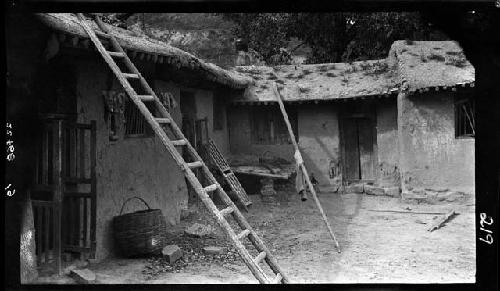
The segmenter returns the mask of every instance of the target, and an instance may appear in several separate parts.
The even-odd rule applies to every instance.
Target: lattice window
[[[125,137],[129,138],[136,137],[149,137],[153,135],[153,132],[149,125],[146,121],[144,117],[136,106],[132,101],[128,100],[126,102],[124,116],[125,114]],[[154,114],[154,104],[146,104],[149,110]]]
[[[288,131],[281,112],[277,106],[261,106],[263,107],[254,108],[251,113],[250,124],[251,122],[251,140],[253,144],[260,144],[264,145],[275,144],[290,144],[291,142]],[[296,111],[288,107],[286,110],[296,138],[298,137],[297,130],[297,116]]]
[[[456,138],[467,138],[467,137],[471,138],[475,136],[475,108],[473,100],[470,98],[462,99],[455,102],[455,134]]]

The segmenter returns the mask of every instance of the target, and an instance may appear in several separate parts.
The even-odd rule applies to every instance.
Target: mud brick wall
[[[396,99],[391,99],[389,100],[382,100],[376,103],[376,112],[377,124],[376,122],[377,161],[375,167],[375,171],[377,182],[380,186],[400,186],[399,157],[399,152],[397,118],[397,103]]]
[[[109,141],[109,129],[104,117],[104,106],[102,94],[102,90],[110,90],[106,82],[109,77],[109,70],[104,64],[93,59],[80,58],[77,63],[77,75],[78,116],[79,122],[87,123],[95,119],[97,123],[97,163],[96,167],[97,175],[97,244],[96,259],[100,260],[110,255],[114,255],[114,245],[112,223],[113,216],[118,215],[124,201],[128,198],[134,196],[139,196],[146,200],[153,209],[161,209],[168,223],[175,224],[180,221],[180,210],[187,205],[187,190],[183,174],[158,139],[153,137],[139,138],[124,138],[121,131],[119,141]],[[140,201],[130,201],[124,212],[131,212],[145,208]],[[115,79],[111,90],[122,90]],[[143,66],[138,69],[146,76],[148,67]],[[180,123],[180,112],[173,114],[176,121]],[[178,96],[178,92],[174,90],[173,95]]]
[[[398,97],[398,131],[400,142],[400,163],[402,175],[403,192],[417,188],[438,190],[447,189],[454,191],[462,191],[466,193],[474,193],[474,170],[475,166],[474,157],[474,139],[469,138],[461,139],[455,138],[454,110],[454,97],[453,92],[443,93],[430,92],[422,94],[408,95],[401,93]]]
[[[342,178],[339,166],[339,130],[337,110],[333,105],[308,105],[302,106],[298,109],[298,122],[299,146],[306,166],[310,175],[313,174],[321,186],[339,186]]]

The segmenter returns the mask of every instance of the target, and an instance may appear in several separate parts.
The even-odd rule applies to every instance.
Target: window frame
[[[154,137],[154,133],[151,127],[146,120],[137,107],[130,98],[127,98],[125,102],[124,117],[125,122],[124,125],[124,129],[123,133],[125,139],[140,138],[150,138]],[[131,111],[135,114],[135,122],[140,121],[142,126],[142,132],[138,133],[134,132],[135,133],[127,133],[128,127],[127,125],[130,118],[128,118],[127,113]],[[154,104],[145,103],[146,107],[155,115],[155,109]],[[137,122],[136,125],[137,127]]]
[[[455,138],[458,139],[475,139],[475,100],[471,97],[463,97],[461,98],[457,98],[454,103],[454,116]],[[472,125],[467,123],[468,117],[462,107],[464,104],[468,110],[472,113]],[[466,133],[466,128],[470,128],[473,133]],[[461,127],[460,124],[465,124],[465,127]]]
[[[253,145],[283,145],[292,144],[282,113],[277,105],[268,105],[266,106],[260,106],[251,108],[249,117],[250,129],[250,143]],[[298,116],[295,108],[286,107],[290,122],[297,142],[298,142]],[[263,123],[262,131],[268,130],[269,136],[260,142],[258,133],[261,129]],[[277,136],[286,136],[286,142],[283,142],[283,139]],[[267,124],[263,124],[265,120]]]

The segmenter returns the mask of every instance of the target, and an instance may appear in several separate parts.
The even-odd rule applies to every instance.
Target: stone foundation
[[[351,184],[344,187],[344,193],[352,193],[372,195],[381,196],[388,196],[398,198],[400,197],[400,188],[395,186],[384,187],[382,186],[363,183],[358,183],[356,184]]]

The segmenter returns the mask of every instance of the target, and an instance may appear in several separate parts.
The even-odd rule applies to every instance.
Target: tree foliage
[[[340,12],[338,13],[256,13],[252,14],[240,13],[229,13],[223,14],[224,18],[233,21],[236,25],[233,32],[238,36],[247,40],[250,47],[261,53],[265,61],[270,64],[275,63],[276,55],[280,55],[280,48],[284,48],[293,36],[304,42],[312,50],[306,61],[310,63],[345,62],[360,60],[382,58],[386,57],[392,43],[396,40],[405,39],[420,40],[445,39],[444,35],[435,32],[424,22],[418,13],[383,12],[371,13],[350,13]]]

